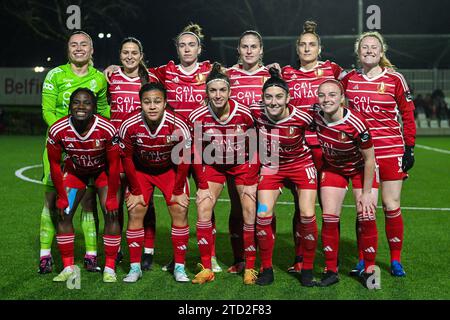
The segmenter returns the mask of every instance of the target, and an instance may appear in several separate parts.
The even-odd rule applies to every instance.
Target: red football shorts
[[[364,184],[364,171],[362,170],[356,174],[352,176],[345,176],[330,170],[324,169],[321,174],[321,182],[320,187],[330,187],[343,188],[347,189],[350,180],[351,180],[353,189],[362,189]],[[379,184],[379,178],[376,170],[374,174],[374,180],[373,178],[372,188],[378,188]]]
[[[221,184],[225,184],[227,176],[234,178],[235,185],[245,185],[246,180],[248,185],[254,185],[258,183],[258,176],[252,177],[250,181],[247,181],[248,177],[248,163],[243,163],[245,164],[225,166],[227,165],[218,166],[204,165],[205,175],[207,181],[216,183]]]
[[[150,198],[154,191],[155,186],[162,192],[165,199],[167,205],[170,206],[175,204],[170,201],[172,196],[173,191],[175,184],[176,173],[175,169],[171,168],[170,169],[161,173],[155,174],[151,174],[136,170],[136,176],[143,194],[144,199],[145,203],[149,203]],[[187,178],[183,189],[189,198],[189,184]]]
[[[377,162],[379,166],[380,181],[404,180],[408,177],[407,173],[403,172],[402,167],[402,156],[397,157],[387,158],[377,158]]]
[[[298,189],[317,189],[317,171],[313,163],[307,166],[300,166],[285,168],[281,168],[277,171],[263,166],[261,169],[260,179],[258,185],[258,190],[276,190],[280,189],[285,186],[290,182],[294,184]]]
[[[108,178],[105,171],[91,175],[81,176],[76,175],[69,171],[64,172],[64,187],[69,188],[83,189],[93,186],[98,189],[98,188],[102,188],[108,186]]]

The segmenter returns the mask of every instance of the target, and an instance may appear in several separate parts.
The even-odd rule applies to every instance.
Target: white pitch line
[[[27,170],[39,167],[43,167],[40,163],[39,165],[35,165],[26,167],[16,170],[15,175],[20,179],[30,182],[39,184],[43,184],[42,181],[29,178],[23,175],[23,172],[27,171]],[[427,211],[450,211],[450,208],[438,208],[416,207],[405,207],[401,206],[402,210],[406,210]],[[278,201],[277,204],[286,205],[294,205],[294,202],[290,202]],[[218,199],[218,202],[228,202],[231,200],[227,199]],[[355,208],[355,206],[353,205],[343,205],[343,207],[350,208]],[[163,195],[156,194],[153,196],[160,198],[164,197],[163,196]],[[191,200],[195,200],[195,197],[190,197]],[[379,206],[377,207],[380,209],[383,207]],[[320,206],[317,203],[316,206]]]
[[[450,150],[440,149],[418,144],[416,144],[415,147],[417,147],[428,150],[437,152],[446,154],[450,154]]]
[[[29,166],[19,169],[15,171],[15,175],[19,178],[26,181],[39,184],[43,184],[42,181],[29,178],[23,175],[23,172],[27,171],[27,170],[39,167],[42,167],[42,164],[38,164],[38,165]]]

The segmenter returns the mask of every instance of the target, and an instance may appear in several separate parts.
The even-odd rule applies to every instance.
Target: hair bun
[[[272,77],[276,78],[280,78],[280,74],[278,69],[274,67],[271,67],[269,70],[269,72],[271,76]]]
[[[197,24],[191,23],[183,29],[183,32],[191,32],[195,34],[202,40],[204,39],[204,35],[202,33],[202,28]]]
[[[316,22],[309,20],[304,22],[303,29],[305,33],[314,33],[316,32],[317,24]]]
[[[217,62],[214,62],[211,68],[210,74],[216,75],[219,74],[223,73],[223,72],[222,68],[223,69],[221,64]]]

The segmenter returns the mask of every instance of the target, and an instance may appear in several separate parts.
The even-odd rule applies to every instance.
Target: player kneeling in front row
[[[52,280],[56,282],[63,282],[70,278],[74,271],[74,230],[72,220],[79,204],[85,193],[93,191],[91,184],[98,194],[104,215],[105,224],[104,237],[104,248],[106,260],[103,278],[104,282],[116,282],[115,265],[115,260],[121,239],[118,217],[118,205],[116,195],[119,183],[119,149],[114,126],[106,119],[95,114],[97,109],[96,97],[93,92],[86,88],[79,88],[70,95],[69,110],[70,114],[53,124],[49,130],[47,145],[51,176],[57,192],[56,208],[58,212],[57,235],[57,241],[64,267],[63,271]],[[64,167],[64,177],[60,164],[62,151],[67,154]]]
[[[300,276],[300,281],[303,286],[311,287],[316,284],[313,275],[313,266],[317,244],[318,233],[315,215],[315,206],[317,183],[316,171],[312,158],[311,150],[304,144],[305,129],[314,121],[311,115],[290,104],[289,88],[286,82],[280,78],[276,69],[270,68],[271,78],[264,83],[263,90],[263,105],[257,105],[251,106],[251,111],[259,133],[259,138],[264,140],[263,143],[266,147],[271,153],[271,158],[266,161],[261,157],[261,170],[258,188],[258,200],[256,233],[263,270],[255,283],[259,285],[270,285],[274,280],[272,260],[275,238],[271,226],[274,207],[284,185],[287,181],[295,184],[298,195],[300,212],[300,233],[303,256],[303,265]]]
[[[148,208],[148,204],[155,187],[159,188],[163,194],[172,220],[172,240],[175,264],[174,273],[175,281],[188,283],[189,279],[185,271],[185,258],[189,237],[189,230],[187,213],[189,205],[189,195],[187,175],[189,170],[191,136],[189,128],[181,117],[166,109],[167,99],[165,87],[158,83],[146,83],[139,91],[142,111],[137,111],[123,122],[119,130],[122,163],[129,185],[129,193],[125,196],[129,215],[127,233],[127,240],[129,248],[131,269],[127,276],[122,281],[132,283],[142,278],[141,263],[141,253],[144,242],[144,227],[143,222]]]
[[[206,105],[201,106],[190,113],[189,119],[194,128],[195,133],[199,132],[203,138],[199,146],[196,138],[194,145],[194,163],[193,167],[198,180],[199,189],[196,200],[198,213],[197,228],[197,239],[202,262],[200,266],[202,270],[196,275],[192,282],[198,284],[213,281],[215,277],[212,268],[212,261],[213,227],[211,219],[213,211],[227,179],[234,179],[242,210],[243,222],[243,237],[245,268],[243,280],[244,284],[251,285],[255,283],[257,274],[254,268],[256,257],[255,230],[256,194],[257,175],[260,167],[256,162],[256,152],[249,153],[249,133],[254,126],[253,120],[248,108],[231,99],[230,81],[221,68],[221,64],[215,63],[206,80],[206,88],[207,96]]]
[[[318,286],[325,287],[339,282],[337,266],[339,243],[339,224],[340,216],[349,181],[352,181],[353,190],[356,206],[359,225],[359,237],[364,259],[365,270],[361,275],[362,280],[367,280],[373,270],[377,248],[376,208],[378,193],[378,182],[374,174],[376,168],[374,150],[372,141],[367,123],[362,116],[344,107],[344,91],[342,86],[337,80],[326,80],[318,87],[318,97],[321,110],[314,114],[315,123],[318,139],[323,151],[325,161],[321,176],[321,195],[323,212],[322,241],[327,271]]]

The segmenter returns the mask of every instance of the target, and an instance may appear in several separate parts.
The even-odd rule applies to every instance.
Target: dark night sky
[[[181,2],[168,0],[164,1],[133,1],[139,6],[142,13],[138,19],[126,20],[119,16],[117,20],[121,26],[124,36],[134,35],[141,40],[150,66],[160,65],[177,56],[172,40],[189,21],[197,22],[203,27],[206,38],[201,59],[221,60],[219,45],[209,39],[214,36],[239,36],[245,29],[238,23],[233,15],[216,8],[207,12],[198,11],[207,1],[192,1],[192,8],[180,7]],[[364,7],[375,4],[381,7],[381,33],[386,34],[450,34],[450,24],[447,16],[450,8],[450,1],[422,0],[407,1],[403,0],[364,0]],[[16,19],[9,16],[3,12],[0,16],[0,26],[4,41],[0,49],[1,58],[0,67],[26,67],[40,65],[51,67],[65,62],[65,46],[59,42],[40,39]],[[305,19],[313,19],[319,23],[318,33],[322,35],[356,34],[357,22],[357,0],[326,1],[322,0],[303,1],[303,8],[295,30],[284,36],[297,36]],[[418,41],[392,40],[387,43],[393,50],[389,55],[395,64],[404,68],[429,68],[450,40],[422,40]],[[99,31],[109,32],[107,27],[98,26],[90,31],[94,41],[96,67],[103,68],[106,64],[117,63],[119,46],[122,36],[113,33],[113,37],[108,40],[96,37]],[[333,60],[348,68],[354,61],[352,54],[352,41],[340,42],[322,40],[324,48],[322,58]],[[265,42],[265,63],[279,61],[282,65],[295,62],[295,57],[292,53],[293,47],[288,46],[272,51],[268,49],[288,43],[284,42]],[[263,36],[282,35],[275,34],[273,30],[279,30],[290,17],[282,16],[277,20],[269,19],[264,10],[257,10],[254,17]],[[450,52],[446,52],[439,68],[449,68],[450,60]],[[235,63],[235,53],[229,49],[225,63],[229,65]],[[262,6],[270,0],[248,0],[255,7]],[[242,0],[226,0],[237,7],[242,6]],[[287,0],[278,0],[276,4],[283,5]],[[45,61],[48,56],[54,59],[49,63]],[[237,43],[227,43],[234,48]],[[48,19],[56,19],[49,14]]]

